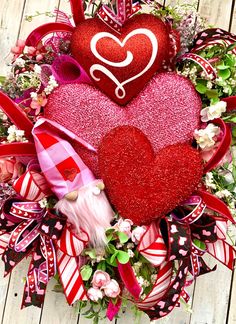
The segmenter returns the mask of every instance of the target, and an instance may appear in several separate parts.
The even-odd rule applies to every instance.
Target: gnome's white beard
[[[83,187],[78,190],[78,196],[75,201],[71,201],[65,198],[63,198],[56,204],[56,208],[62,213],[68,217],[68,221],[75,227],[76,232],[80,232],[80,228],[87,232],[89,236],[90,244],[95,247],[104,246],[106,242],[105,230],[110,227],[110,223],[114,216],[114,212],[111,207],[109,202],[103,190],[99,192],[97,185],[100,181],[101,184],[101,181],[95,180],[95,181],[86,186]]]

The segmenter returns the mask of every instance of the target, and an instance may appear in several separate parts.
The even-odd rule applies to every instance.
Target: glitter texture
[[[139,93],[154,74],[157,71],[162,67],[163,59],[167,60],[169,53],[169,33],[164,23],[159,19],[152,15],[145,14],[141,14],[128,19],[122,28],[122,33],[120,35],[107,26],[98,18],[93,18],[80,23],[76,28],[72,36],[71,45],[71,49],[73,56],[81,65],[89,75],[91,66],[97,64],[107,69],[121,83],[141,73],[146,67],[151,59],[155,46],[151,41],[150,36],[144,35],[147,30],[153,33],[158,43],[158,49],[157,54],[152,65],[148,68],[146,72],[131,82],[127,83],[124,87],[126,94],[124,98],[120,99],[116,97],[115,92],[116,85],[113,80],[101,71],[96,71],[95,75],[100,81],[95,81],[97,86],[113,100],[122,105],[127,104],[133,97]],[[102,32],[111,36],[104,36],[97,41],[96,46],[97,53],[100,57],[94,55],[91,49],[91,39],[96,35]],[[136,30],[136,34],[127,39],[123,46],[119,45],[119,40],[123,41],[125,37]],[[122,64],[128,56],[128,51],[132,56],[131,62]],[[117,63],[121,63],[122,67],[112,66],[112,63]],[[143,28],[142,32],[137,30]],[[112,35],[115,39],[111,39]],[[109,65],[107,61],[111,62]]]
[[[63,85],[56,89],[50,97],[45,110],[45,117],[55,121],[61,124],[97,148],[103,136],[113,128],[118,126],[127,125],[135,126],[144,132],[150,141],[156,153],[162,148],[172,144],[188,142],[192,141],[194,129],[198,128],[201,105],[201,100],[190,81],[174,73],[160,73],[151,80],[140,94],[125,107],[120,106],[113,102],[105,95],[94,87],[86,84],[73,84]],[[99,175],[97,167],[97,156],[77,144],[76,149],[86,164],[92,169],[96,176]]]
[[[198,151],[194,149],[188,144],[178,144],[169,146],[159,151],[156,157],[150,142],[145,135],[138,129],[130,126],[116,127],[104,137],[99,148],[99,164],[100,172],[105,184],[110,199],[119,213],[121,217],[130,219],[137,225],[150,223],[153,220],[171,211],[183,200],[189,197],[201,180],[203,169],[201,159]]]

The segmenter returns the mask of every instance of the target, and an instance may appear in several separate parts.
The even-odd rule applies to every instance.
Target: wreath
[[[7,77],[1,77],[0,112],[0,204],[1,208],[0,227],[0,250],[5,267],[5,275],[9,274],[20,261],[27,257],[31,259],[25,282],[22,307],[42,306],[47,284],[53,276],[58,280],[57,289],[63,291],[69,305],[77,305],[81,311],[90,304],[85,315],[96,323],[105,315],[110,320],[118,316],[119,310],[130,301],[137,310],[147,313],[151,320],[166,316],[183,301],[188,303],[190,297],[185,289],[199,276],[213,271],[204,260],[204,255],[209,254],[232,271],[236,254],[228,234],[229,227],[234,223],[236,192],[235,186],[236,172],[235,156],[236,120],[236,36],[219,28],[208,28],[193,6],[162,6],[156,2],[134,3],[130,0],[95,4],[88,1],[70,0],[72,17],[56,9],[56,22],[44,24],[32,31],[25,41],[20,39],[12,49],[11,71]]]

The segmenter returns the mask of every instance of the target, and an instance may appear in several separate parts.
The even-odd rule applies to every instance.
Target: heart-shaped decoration
[[[164,215],[174,209],[180,202],[189,197],[200,181],[203,173],[202,161],[199,152],[188,144],[177,144],[166,147],[155,154],[151,144],[145,135],[137,128],[130,126],[122,126],[114,129],[107,134],[103,139],[99,148],[99,166],[101,175],[104,181],[109,198],[116,208],[121,217],[130,219],[137,225],[150,223],[153,220]]]
[[[201,105],[201,101],[192,84],[189,80],[174,73],[160,73],[152,79],[141,93],[124,108],[111,101],[108,97],[92,86],[85,84],[71,84],[60,86],[50,95],[48,103],[45,109],[45,117],[57,122],[72,131],[92,145],[97,149],[103,136],[115,127],[125,125],[135,126],[142,130],[151,142],[155,152],[166,146],[177,143],[190,142],[192,139],[194,130],[199,127],[199,120]],[[86,165],[93,171],[96,176],[99,176],[97,165],[97,155],[77,145],[76,149]]]
[[[69,169],[65,169],[64,171],[64,175],[65,179],[69,180],[69,181],[73,182],[78,173],[77,169],[73,168]]]
[[[152,15],[142,14],[129,19],[123,26],[121,35],[119,35],[98,18],[94,18],[86,20],[77,26],[71,40],[71,50],[74,57],[82,66],[95,83],[97,87],[110,97],[114,101],[121,105],[127,104],[133,97],[137,95],[154,74],[158,70],[162,67],[163,61],[168,58],[169,50],[169,35],[165,24],[159,19]]]

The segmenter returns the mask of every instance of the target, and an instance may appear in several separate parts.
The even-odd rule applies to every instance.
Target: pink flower
[[[31,108],[36,110],[35,113],[35,115],[38,115],[40,113],[41,107],[44,107],[47,103],[47,99],[45,94],[43,93],[44,94],[39,94],[36,99],[32,99],[32,101],[30,105]]]
[[[141,238],[146,231],[146,227],[144,226],[138,226],[132,231],[131,236],[131,238],[134,243],[138,244]]]
[[[38,50],[34,47],[31,46],[27,48],[27,52],[28,54],[33,56],[36,52]]]
[[[101,270],[96,270],[93,276],[92,283],[92,284],[94,288],[101,288],[102,286],[106,286],[110,281],[111,280],[109,274]]]
[[[116,280],[112,279],[106,286],[102,287],[104,290],[104,292],[106,296],[111,298],[115,298],[119,295],[121,291],[118,283]]]
[[[18,57],[21,54],[23,53],[25,46],[25,41],[23,40],[19,40],[21,39],[17,40],[16,44],[17,45],[11,48],[11,52],[16,56],[14,57]]]
[[[24,168],[22,164],[14,159],[6,159],[2,158],[1,160],[0,158],[0,182],[8,182],[11,180],[13,180],[20,176],[24,172]]]
[[[133,222],[129,219],[124,219],[120,218],[117,224],[115,224],[114,228],[121,232],[125,233],[128,237],[131,237],[131,227],[133,224]]]
[[[94,287],[90,288],[89,288],[87,292],[88,298],[93,301],[96,302],[100,299],[104,298],[103,297],[103,294],[101,290],[97,288],[92,288]]]
[[[201,153],[202,159],[206,162],[208,162],[213,156],[216,152],[220,143],[217,143],[213,148],[209,150],[205,150],[201,151]],[[229,149],[228,152],[223,156],[222,160],[218,163],[217,167],[223,166],[226,163],[231,163],[232,159],[232,155]]]

